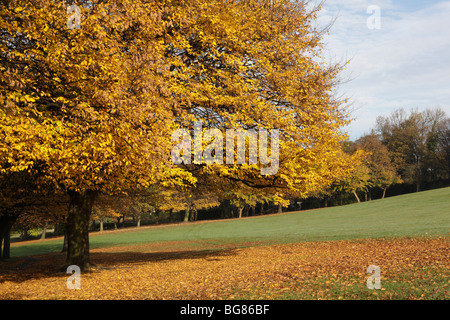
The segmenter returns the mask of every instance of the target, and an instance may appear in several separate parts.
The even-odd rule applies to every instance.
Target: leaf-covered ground
[[[68,290],[66,281],[69,276],[61,267],[64,263],[64,254],[52,254],[11,259],[0,263],[0,299],[434,299],[449,299],[450,273],[450,237],[432,238],[408,238],[314,242],[273,245],[247,243],[245,247],[224,248],[207,242],[198,242],[197,247],[189,243],[177,242],[157,244],[96,249],[92,250],[91,257],[96,266],[90,271],[81,275],[81,290]],[[379,266],[381,274],[381,289],[368,290],[366,282],[368,277],[367,268],[371,265]]]

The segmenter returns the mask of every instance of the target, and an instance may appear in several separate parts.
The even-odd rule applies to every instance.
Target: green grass
[[[200,240],[215,243],[241,243],[249,241],[258,241],[276,243],[306,241],[401,237],[440,236],[450,234],[450,187],[435,190],[422,192],[338,207],[267,216],[256,217],[245,219],[235,219],[201,223],[185,224],[153,228],[144,228],[112,233],[106,233],[91,237],[90,242],[91,248],[96,248],[127,245],[132,245],[156,242]],[[42,242],[30,243],[11,247],[11,255],[15,257],[61,251],[62,239]]]
[[[443,275],[447,270],[431,269],[428,267],[420,270],[411,271],[406,268],[394,275],[383,276],[381,279],[381,290],[372,290],[367,288],[365,279],[347,277],[340,279],[336,279],[329,276],[323,277],[313,277],[300,281],[293,281],[284,283],[278,286],[282,289],[287,287],[288,290],[273,289],[267,286],[253,287],[247,288],[246,292],[235,291],[232,299],[241,300],[259,299],[298,300],[316,300],[319,298],[331,300],[373,300],[377,299],[386,300],[415,300],[419,299],[432,300],[448,300],[448,278]]]

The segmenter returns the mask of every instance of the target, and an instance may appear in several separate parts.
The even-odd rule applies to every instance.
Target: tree
[[[392,160],[403,180],[408,183],[416,184],[416,191],[420,191],[420,187],[423,182],[435,180],[442,176],[439,168],[443,166],[439,161],[437,155],[437,150],[439,138],[439,128],[441,128],[445,119],[445,113],[438,108],[433,109],[428,109],[422,112],[413,109],[408,116],[404,109],[397,110],[388,117],[378,117],[377,122],[377,131],[380,133],[383,144],[386,145],[392,156]]]
[[[0,198],[0,259],[6,259],[10,257],[10,234],[12,226],[20,215],[30,206],[35,203],[36,198],[29,188],[31,186],[30,181],[30,176],[20,173],[13,173],[9,174],[2,174],[0,177],[0,191],[1,189]]]
[[[121,212],[125,209],[127,200],[125,197],[118,198],[117,196],[113,197],[109,195],[105,194],[100,194],[96,200],[96,202],[93,207],[91,219],[95,221],[95,220],[99,220],[100,224],[100,232],[104,231],[104,222],[105,218],[110,218],[114,219],[122,216]]]
[[[450,118],[448,118],[443,124],[443,125],[440,129],[439,140],[439,144],[440,156],[444,165],[443,167],[446,168],[446,176],[449,181],[450,179]]]
[[[427,156],[425,160],[425,178],[427,182],[442,180],[445,180],[449,178],[448,161],[446,155],[448,152],[448,146],[446,142],[448,135],[450,120],[442,110],[437,108],[438,109],[426,110],[424,111],[426,120],[428,124],[429,130],[426,143]]]
[[[337,159],[334,161],[338,161],[346,170],[336,177],[333,182],[328,188],[333,189],[333,192],[348,193],[352,193],[359,204],[361,202],[357,192],[361,191],[366,192],[371,185],[370,180],[370,171],[367,165],[367,161],[368,153],[361,149],[353,148],[354,144],[344,143],[342,149],[339,153]],[[321,188],[326,190],[327,188]]]
[[[357,148],[363,150],[368,154],[367,159],[367,167],[369,170],[369,178],[370,186],[374,188],[381,188],[383,191],[382,198],[385,198],[386,190],[393,184],[400,183],[401,179],[398,175],[395,167],[392,162],[390,153],[388,149],[381,141],[379,136],[373,133],[362,137],[356,141]]]
[[[46,182],[43,176],[37,171],[32,171],[28,172],[13,172],[0,174],[0,258],[6,259],[10,257],[10,235],[13,225],[17,228],[20,223],[24,229],[29,229],[33,226],[41,226],[46,223],[52,223],[64,220],[67,212],[67,199],[63,194],[56,192],[54,188]]]
[[[255,189],[247,186],[241,182],[237,181],[233,181],[224,186],[223,198],[229,200],[230,204],[234,205],[237,209],[238,215],[237,213],[238,218],[242,218],[244,209],[250,207],[254,208],[258,203],[267,203],[271,201],[278,205],[280,203],[284,205],[286,201],[282,198],[277,195],[272,195],[270,189]]]
[[[219,198],[223,194],[221,182],[212,175],[208,174],[208,171],[199,170],[194,167],[190,171],[195,179],[195,184],[191,182],[187,182],[182,185],[173,186],[180,194],[181,202],[184,206],[185,213],[183,221],[185,222],[197,220],[197,211],[200,209],[207,209],[219,206],[220,205]]]
[[[354,168],[351,174],[340,180],[340,182],[338,185],[338,190],[347,192],[351,192],[355,197],[358,203],[360,203],[360,199],[357,192],[361,191],[366,192],[370,186],[370,172],[368,167],[364,164],[360,164]]]
[[[2,137],[0,149],[7,162],[2,167],[2,172],[26,172],[40,164],[48,180],[70,196],[67,224],[68,240],[67,263],[77,265],[84,269],[90,265],[88,227],[95,198],[101,192],[115,192],[147,185],[158,178],[169,151],[172,113],[166,107],[174,97],[167,92],[167,86],[162,79],[168,70],[162,61],[166,49],[157,36],[164,33],[158,3],[147,4],[130,1],[117,1],[110,3],[99,1],[81,1],[79,5],[84,18],[80,29],[68,29],[65,14],[67,8],[63,2],[36,1],[12,1],[3,5],[0,16],[1,44],[0,65],[1,69],[0,82],[2,94],[0,98],[0,132]]]

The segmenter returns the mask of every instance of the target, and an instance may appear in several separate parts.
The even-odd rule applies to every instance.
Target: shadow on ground
[[[144,264],[155,262],[168,261],[182,259],[210,259],[211,261],[218,260],[225,257],[235,255],[236,248],[227,248],[225,249],[190,250],[151,252],[122,251],[120,252],[91,252],[90,256],[93,267],[87,272],[94,273],[103,270],[109,270],[127,268],[133,267],[133,265]],[[7,281],[19,283],[34,279],[42,279],[50,277],[67,277],[65,258],[65,253],[50,253],[48,254],[14,258],[6,260],[0,260],[0,283]]]

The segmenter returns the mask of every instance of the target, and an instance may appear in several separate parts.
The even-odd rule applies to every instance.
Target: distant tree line
[[[293,192],[271,194],[237,182],[223,181],[219,183],[207,175],[196,176],[200,180],[195,187],[170,187],[154,184],[144,190],[128,192],[120,196],[99,195],[91,216],[91,231],[100,231],[125,227],[167,223],[174,223],[213,219],[228,219],[339,205],[376,199],[450,185],[450,120],[440,108],[421,111],[413,110],[408,113],[403,109],[397,110],[390,115],[378,117],[375,128],[355,141],[348,140],[342,143],[340,153],[335,156],[338,160],[349,161],[350,157],[358,153],[354,159],[364,159],[355,162],[348,174],[341,175],[325,188],[318,189],[302,197]],[[21,234],[22,239],[30,239],[29,229],[42,230],[36,237],[44,238],[49,227],[54,231],[49,235],[65,235],[67,197],[55,196],[47,196],[44,202],[28,189],[35,187],[35,181],[28,181],[29,177],[20,176],[16,174],[5,181],[4,187],[18,185],[23,186],[10,193],[13,199],[9,200],[11,208],[18,207],[23,214],[19,215],[10,210],[9,227],[14,223],[13,231]],[[9,255],[8,245],[4,257]]]
[[[433,108],[420,112],[412,109],[409,113],[403,109],[398,109],[388,116],[378,116],[375,128],[355,141],[347,141],[342,144],[344,152],[351,154],[359,150],[366,152],[365,161],[358,165],[351,175],[336,181],[331,187],[316,193],[304,200],[304,208],[310,208],[356,202],[378,198],[383,198],[387,195],[397,195],[448,186],[450,185],[450,119],[441,108]]]

